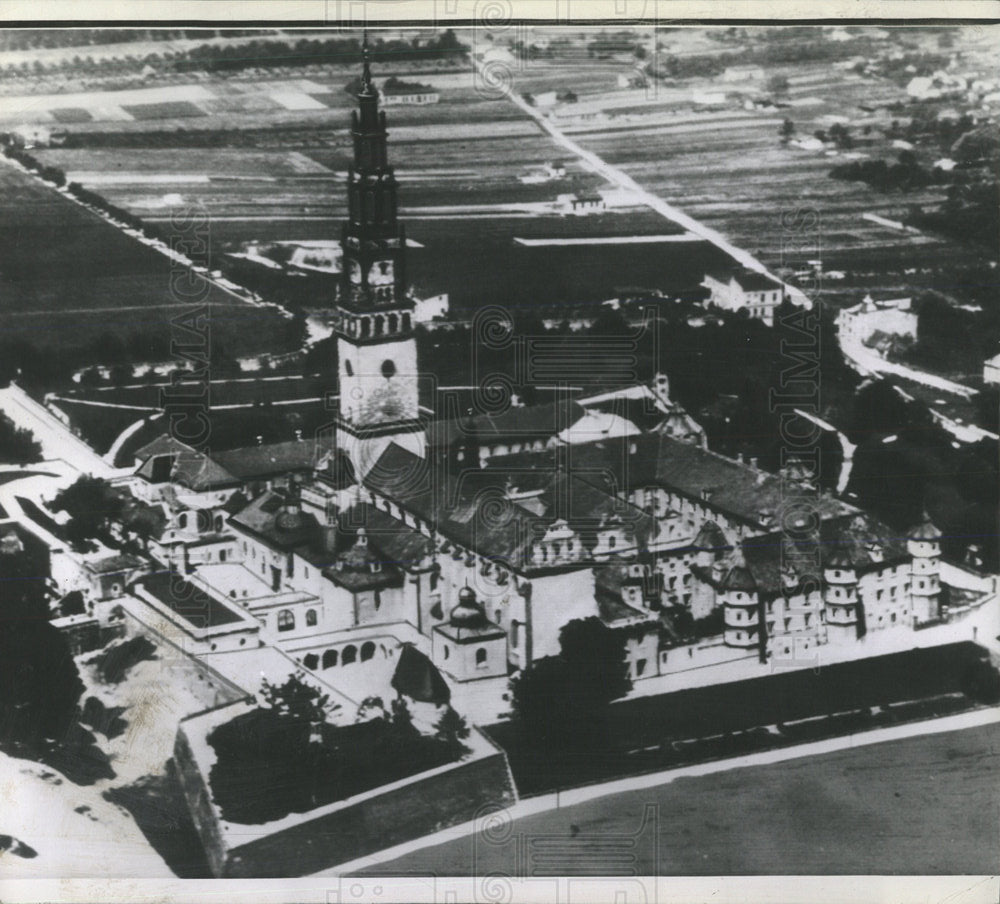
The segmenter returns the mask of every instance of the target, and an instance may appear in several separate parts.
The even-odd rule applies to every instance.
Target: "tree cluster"
[[[542,747],[564,747],[582,740],[599,743],[603,740],[604,716],[610,703],[626,694],[632,687],[625,661],[625,637],[605,625],[599,618],[593,617],[569,622],[560,630],[560,655],[539,659],[530,668],[519,673],[510,682],[513,713],[524,730]]]

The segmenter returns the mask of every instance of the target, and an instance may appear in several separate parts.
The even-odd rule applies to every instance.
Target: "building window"
[[[345,358],[344,364],[344,368],[345,372],[348,377],[353,377],[353,368],[351,362]]]
[[[647,663],[647,659],[639,659],[636,663],[636,677],[642,677],[645,671]]]
[[[334,649],[330,649],[324,652],[322,660],[322,668],[325,669],[331,667],[336,666],[338,662],[338,652]]]
[[[319,659],[316,653],[309,653],[304,658],[303,663],[306,668],[312,670],[316,669],[319,664]]]
[[[486,665],[487,655],[487,650],[484,648],[477,648],[475,656],[476,665],[479,667]]]
[[[317,625],[318,619],[317,611],[314,609],[309,609],[306,613],[306,626],[313,626]]]
[[[380,608],[382,600],[380,591],[376,590],[374,593],[374,607],[377,612]]]
[[[346,666],[355,662],[357,658],[357,648],[353,645],[346,645],[343,650],[341,660],[342,664]]]
[[[277,630],[281,632],[293,630],[295,626],[295,621],[293,613],[289,610],[285,609],[278,612],[277,619]]]
[[[443,652],[443,659],[447,660],[450,655],[450,648],[445,644],[442,648]]]
[[[615,548],[617,539],[614,535],[610,535],[608,539],[608,544],[609,548]]]
[[[363,662],[367,661],[373,658],[376,648],[374,642],[368,641],[361,646],[360,659]]]

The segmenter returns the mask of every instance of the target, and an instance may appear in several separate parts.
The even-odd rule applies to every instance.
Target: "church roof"
[[[859,513],[851,517],[821,523],[819,532],[795,539],[778,531],[744,540],[741,546],[742,552],[757,581],[759,591],[764,596],[780,594],[784,588],[784,572],[792,571],[802,580],[816,581],[822,579],[822,570],[826,568],[851,568],[860,573],[891,566],[908,558],[905,540],[889,527],[866,513]]]
[[[285,512],[285,495],[277,491],[269,491],[251,502],[240,511],[230,517],[229,524],[244,529],[264,540],[272,548],[285,552],[294,552],[319,567],[329,563],[333,556],[323,550],[321,527],[313,514],[299,511],[294,521],[281,517]]]
[[[474,440],[484,443],[522,441],[526,439],[546,439],[559,433],[576,422],[585,415],[585,408],[570,399],[536,405],[512,406],[504,411],[493,414],[481,413],[433,422],[428,429],[428,443],[435,448],[447,447],[464,439]]]
[[[425,702],[437,705],[447,705],[450,701],[450,690],[438,669],[427,656],[418,650],[412,644],[406,643],[401,646],[399,659],[391,681],[391,686],[399,693],[419,702]]]
[[[571,473],[612,493],[642,487],[659,486],[692,499],[705,501],[709,507],[744,524],[766,527],[770,519],[776,521],[789,498],[788,487],[778,476],[725,457],[709,450],[662,435],[646,435],[577,445],[570,449],[567,459]],[[489,459],[487,470],[515,470],[523,472],[533,469],[556,470],[556,457],[552,449],[539,453],[522,453]],[[828,495],[814,496],[815,507],[821,519],[839,518],[858,512],[856,508]]]
[[[216,462],[229,473],[243,481],[287,474],[291,472],[311,469],[322,455],[333,447],[332,437],[295,440],[244,447],[212,453]]]

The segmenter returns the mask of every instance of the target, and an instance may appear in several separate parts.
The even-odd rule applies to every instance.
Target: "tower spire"
[[[362,57],[363,61],[362,84],[362,91],[368,93],[373,93],[373,88],[371,77],[371,50],[368,39],[368,33],[366,28],[363,32]]]

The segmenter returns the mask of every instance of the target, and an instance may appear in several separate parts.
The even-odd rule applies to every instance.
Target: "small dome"
[[[456,627],[479,627],[485,624],[487,620],[482,606],[478,603],[475,592],[469,587],[465,586],[459,591],[459,603],[450,611],[450,623]]]
[[[942,533],[934,524],[927,513],[924,513],[922,521],[908,533],[908,537],[913,540],[934,542],[941,539]]]
[[[284,509],[278,513],[275,519],[275,526],[282,530],[294,530],[300,528],[303,524],[303,517],[300,510]]]

